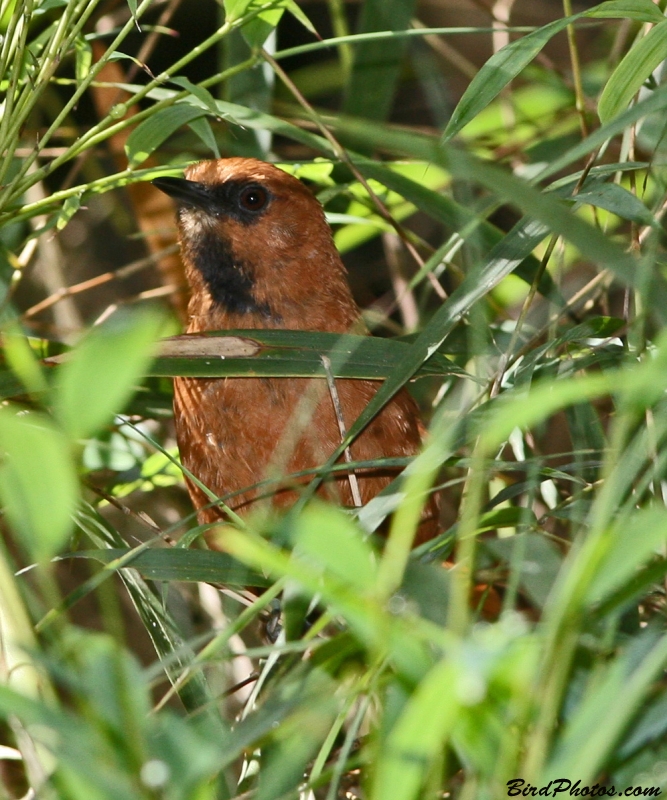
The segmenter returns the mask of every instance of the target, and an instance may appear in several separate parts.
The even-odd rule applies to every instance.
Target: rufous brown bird
[[[176,200],[181,252],[191,292],[187,333],[233,329],[282,329],[345,333],[367,333],[347,281],[346,272],[319,202],[299,180],[273,165],[246,158],[229,158],[195,164],[186,170],[186,179],[160,178],[153,183]],[[342,441],[333,395],[325,380],[301,378],[229,378],[176,378],[174,382],[174,417],[182,464],[219,497],[247,488],[265,479],[272,465],[285,475],[322,466]],[[351,456],[356,461],[415,455],[421,446],[421,431],[417,406],[406,391],[399,392],[352,443]],[[338,379],[334,382],[347,431],[380,387],[378,381]],[[356,471],[357,501],[367,502],[389,483],[398,470],[373,469]],[[201,525],[225,519],[222,509],[212,505],[204,492],[189,480],[187,485]],[[347,506],[354,505],[354,488],[347,474],[341,473],[320,488],[320,493]],[[417,540],[429,539],[437,532],[438,502],[434,495],[427,502]],[[228,499],[229,507],[243,514],[259,501],[258,490],[248,490]],[[296,501],[295,482],[286,481],[272,496],[272,503],[281,508]]]

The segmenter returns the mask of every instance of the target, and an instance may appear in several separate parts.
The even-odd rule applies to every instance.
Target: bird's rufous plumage
[[[276,167],[254,159],[230,158],[198,163],[186,169],[186,179],[157,179],[156,185],[177,199],[179,239],[187,278],[191,288],[187,333],[233,329],[281,329],[347,333],[367,333],[347,280],[345,268],[336,249],[320,203],[300,181]],[[261,482],[273,466],[286,475],[321,466],[341,443],[341,434],[331,394],[322,378],[177,378],[174,382],[174,416],[182,464],[220,498]],[[406,391],[400,391],[350,446],[354,461],[415,455],[422,443],[417,407]],[[337,379],[335,385],[347,430],[358,417],[379,388],[377,381]],[[374,470],[356,472],[360,499],[366,503],[391,481],[397,470]],[[187,485],[201,524],[220,521],[225,515],[189,480]],[[347,506],[355,504],[348,475],[340,473],[319,492]],[[437,500],[429,499],[417,538],[422,541],[434,535],[437,528]],[[228,499],[228,506],[242,514],[258,502],[258,492],[249,490]],[[295,481],[286,480],[270,501],[281,507],[295,502]]]

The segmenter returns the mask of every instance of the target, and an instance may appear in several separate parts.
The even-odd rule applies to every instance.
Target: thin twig
[[[167,296],[178,291],[182,290],[183,287],[175,285],[167,285],[142,292],[130,298],[109,305],[98,317],[93,323],[93,326],[100,325],[116,312],[122,305],[130,305],[135,303]]]
[[[137,260],[117,270],[107,272],[69,287],[63,287],[48,297],[26,310],[23,315],[23,320],[27,319],[56,304],[66,297],[92,289],[117,279],[123,279],[153,264],[160,259],[177,251],[178,244],[164,249],[160,252]]]
[[[499,393],[501,383],[507,367],[508,362],[511,356],[538,288],[541,279],[546,269],[548,262],[559,239],[559,235],[552,235],[541,262],[532,282],[528,293],[523,304],[519,317],[515,325],[506,351],[502,354],[498,370],[490,391],[490,397],[493,398]]]
[[[228,697],[232,695],[249,684],[257,681],[259,677],[259,673],[253,673],[245,679],[239,682],[230,688],[226,690],[222,693],[222,697]]]
[[[100,488],[88,483],[88,488],[122,513],[127,516],[135,520],[155,534],[172,547],[176,546],[177,543],[163,531],[152,518],[142,511],[137,512],[121,502],[111,494]]]
[[[445,59],[470,80],[474,78],[478,71],[477,66],[446,41],[443,37],[432,34],[424,34],[424,41],[439,55]],[[414,18],[411,23],[414,29],[421,30],[427,29],[427,26],[418,19]]]
[[[588,137],[589,133],[586,117],[586,111],[585,94],[583,88],[579,55],[576,39],[576,35],[574,25],[570,24],[567,27],[567,34],[575,93],[575,105],[580,121],[581,132],[584,139]],[[573,12],[571,0],[563,0],[563,10],[566,17],[572,16]]]
[[[411,332],[417,329],[419,322],[419,314],[418,307],[409,282],[402,273],[400,241],[393,232],[387,232],[381,235],[384,248],[385,256],[395,297],[395,305],[400,311],[405,331]]]
[[[327,382],[337,420],[341,438],[341,442],[345,441],[347,433],[342,411],[342,408],[331,366],[331,362],[327,355],[322,355],[321,360],[325,370]],[[353,500],[355,507],[359,508],[363,505],[361,498],[357,477],[355,471],[349,471],[348,478]],[[344,457],[347,463],[351,463],[353,460],[349,446],[344,449]]]

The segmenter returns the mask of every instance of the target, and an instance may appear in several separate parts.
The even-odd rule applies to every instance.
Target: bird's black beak
[[[192,206],[210,212],[212,205],[212,197],[207,187],[200,183],[184,179],[167,177],[163,177],[152,180],[152,184],[157,188],[173,198],[180,204]]]

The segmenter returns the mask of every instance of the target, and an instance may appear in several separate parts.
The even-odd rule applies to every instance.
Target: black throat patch
[[[211,232],[202,233],[195,244],[190,244],[189,250],[192,261],[202,275],[213,300],[230,312],[239,313],[255,313],[267,318],[273,317],[268,304],[257,302],[252,293],[254,282],[252,276],[243,263],[234,259],[230,245],[219,236]]]

